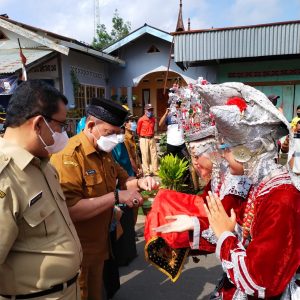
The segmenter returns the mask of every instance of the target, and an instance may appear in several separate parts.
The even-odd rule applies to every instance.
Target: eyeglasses
[[[67,131],[67,129],[69,124],[66,120],[65,122],[57,120],[57,119],[50,117],[46,115],[42,115],[45,119],[56,122],[60,125],[61,129],[61,131]]]
[[[26,117],[27,121],[29,119],[40,115],[44,117],[46,120],[51,121],[57,122],[60,125],[61,131],[67,131],[69,125],[68,121],[60,121],[51,117],[47,116],[48,115],[37,113],[33,113],[35,114],[32,114]]]

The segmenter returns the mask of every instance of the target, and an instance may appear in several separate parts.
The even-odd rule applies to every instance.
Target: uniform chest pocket
[[[30,207],[27,207],[23,214],[24,221],[20,227],[20,237],[22,232],[27,244],[30,248],[34,249],[42,245],[46,245],[47,243],[51,242],[57,238],[59,229],[59,225],[57,219],[55,207],[48,201],[44,198],[40,199]]]
[[[87,197],[94,197],[99,196],[102,192],[102,186],[103,180],[102,176],[98,173],[94,173],[92,174],[85,174],[84,176],[84,180],[86,188]]]

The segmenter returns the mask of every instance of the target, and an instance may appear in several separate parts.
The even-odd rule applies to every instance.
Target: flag
[[[21,47],[19,37],[18,39],[19,49],[19,53],[21,61],[22,67],[22,75],[21,79],[24,81],[27,81],[27,74],[25,66],[27,60],[22,51],[22,48]]]

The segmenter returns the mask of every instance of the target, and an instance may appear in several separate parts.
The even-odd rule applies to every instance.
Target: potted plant
[[[185,176],[189,168],[189,163],[187,160],[178,158],[177,156],[173,156],[172,154],[169,154],[161,158],[160,162],[159,177],[160,177],[162,186],[161,187],[166,189],[179,191],[183,191],[187,186],[184,182],[185,180]]]
[[[161,183],[161,188],[166,189],[179,191],[180,192],[185,190],[188,185],[184,183],[187,172],[189,168],[189,163],[187,160],[178,158],[177,156],[174,157],[171,153],[161,158],[160,163],[159,175]],[[144,215],[147,215],[151,209],[154,198],[158,191],[142,191],[141,194],[143,198],[144,202],[143,203],[142,208]]]

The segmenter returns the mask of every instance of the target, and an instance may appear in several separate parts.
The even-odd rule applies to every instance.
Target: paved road
[[[129,266],[120,268],[121,278],[121,288],[113,299],[116,300],[180,300],[191,300],[208,299],[208,296],[214,288],[215,284],[221,273],[221,268],[214,254],[201,257],[200,262],[195,264],[190,257],[179,279],[174,284],[162,273],[152,266],[146,263],[144,257],[144,241],[141,237],[138,243],[137,241],[138,256]],[[143,219],[139,216],[138,231],[143,231],[142,224]]]

